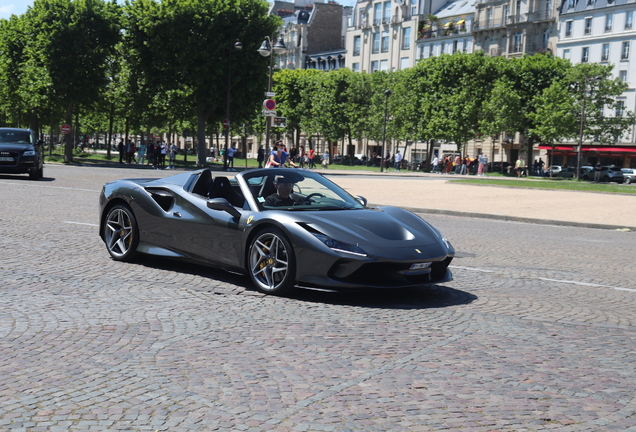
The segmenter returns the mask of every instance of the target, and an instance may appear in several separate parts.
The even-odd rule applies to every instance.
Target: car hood
[[[0,143],[0,151],[6,151],[21,152],[27,150],[33,150],[33,146],[29,144],[4,143]]]
[[[300,223],[335,239],[353,244],[393,247],[411,247],[415,245],[423,246],[441,243],[441,235],[425,221],[411,213],[398,208],[388,207],[384,208],[352,210],[312,212],[311,214],[304,213]]]

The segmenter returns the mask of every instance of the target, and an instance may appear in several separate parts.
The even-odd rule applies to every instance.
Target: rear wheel
[[[105,221],[104,228],[103,237],[112,258],[118,261],[132,261],[137,255],[137,248],[139,241],[138,227],[135,216],[130,208],[126,205],[122,204],[118,204],[109,210]]]
[[[633,180],[632,179],[631,177],[627,177],[625,180],[626,185],[627,184],[631,184]]]
[[[281,295],[289,291],[294,286],[295,280],[295,259],[293,249],[285,234],[275,228],[268,228],[257,234],[252,241],[249,248],[248,263],[248,271],[253,282],[260,291],[269,294]]]

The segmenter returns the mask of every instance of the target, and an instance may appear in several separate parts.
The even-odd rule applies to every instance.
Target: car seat
[[[208,194],[208,198],[224,198],[232,205],[236,207],[243,207],[245,199],[242,195],[235,191],[227,177],[218,176],[214,178]]]

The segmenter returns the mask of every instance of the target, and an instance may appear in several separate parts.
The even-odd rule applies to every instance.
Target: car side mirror
[[[367,206],[367,199],[361,196],[356,196],[355,199],[361,204],[365,207]]]
[[[236,218],[240,218],[241,213],[224,198],[214,198],[207,201],[207,207],[213,210],[217,210],[224,211]]]

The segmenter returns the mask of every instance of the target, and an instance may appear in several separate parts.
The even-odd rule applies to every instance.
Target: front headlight
[[[33,150],[23,151],[23,156],[35,156],[36,152]]]
[[[339,252],[347,253],[360,256],[367,256],[366,252],[357,246],[336,240],[330,237],[323,234],[316,233],[312,233],[313,235],[327,246],[333,250]]]

